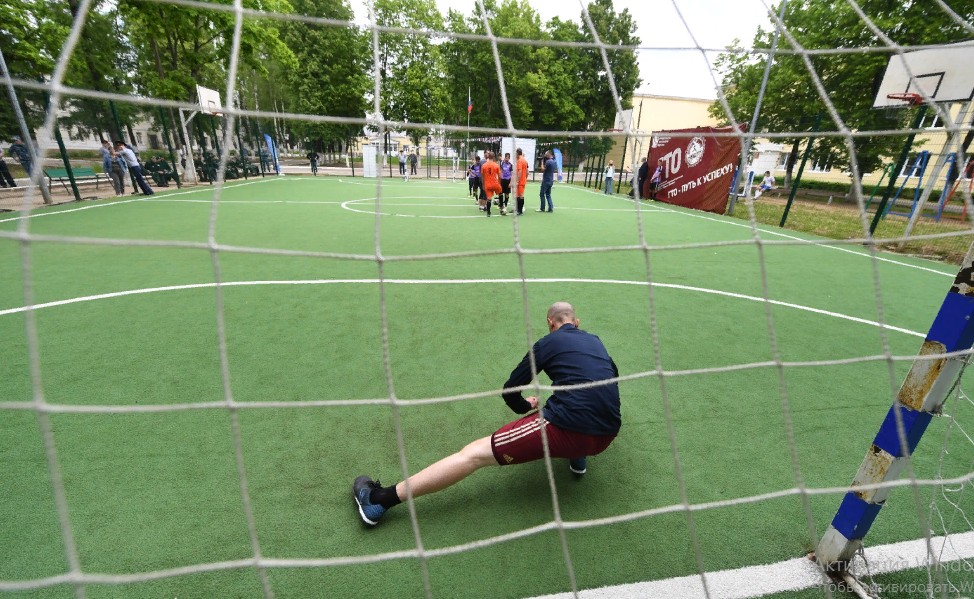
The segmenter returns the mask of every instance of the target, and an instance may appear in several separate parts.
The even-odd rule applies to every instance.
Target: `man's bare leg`
[[[413,497],[418,497],[441,490],[458,482],[480,468],[491,465],[498,465],[491,448],[491,439],[488,435],[469,444],[461,450],[440,460],[407,479]],[[386,510],[401,502],[407,498],[406,481],[400,482],[394,487],[382,487],[368,476],[361,476],[355,479],[352,490],[361,519],[368,526],[376,526]]]
[[[477,470],[486,466],[498,465],[491,448],[491,437],[487,436],[472,442],[459,451],[438,461],[408,478],[408,482],[412,496],[416,498],[431,493],[439,491],[456,483],[465,478]],[[406,480],[396,484],[396,492],[401,501],[405,501],[407,497]]]

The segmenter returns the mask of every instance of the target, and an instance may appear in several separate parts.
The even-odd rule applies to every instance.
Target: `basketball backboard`
[[[616,113],[615,120],[613,128],[617,130],[622,130],[629,129],[632,123],[633,113],[633,109],[627,109]]]
[[[213,115],[222,115],[223,111],[222,102],[219,94],[217,91],[198,85],[196,87],[200,106],[202,112]]]
[[[925,95],[936,102],[962,102],[974,99],[974,71],[971,67],[974,62],[974,42],[968,41],[954,44],[946,44],[938,47],[905,52],[903,56],[894,53],[890,58],[881,84],[874,102],[873,108],[905,106],[909,104],[907,100],[887,98],[889,94],[908,94],[913,93]]]

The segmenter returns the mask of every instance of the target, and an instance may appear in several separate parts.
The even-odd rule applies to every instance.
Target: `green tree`
[[[546,70],[546,92],[543,103],[550,108],[539,115],[539,128],[546,129],[584,130],[588,128],[588,118],[585,108],[591,103],[592,87],[580,84],[593,74],[587,70],[591,63],[588,56],[590,49],[561,47],[555,48],[545,48],[549,57]],[[563,21],[556,17],[547,23],[547,29],[552,40],[562,42],[580,42],[585,40],[579,25],[573,21]]]
[[[497,89],[495,70],[489,44],[483,42],[457,38],[449,38],[442,46],[443,66],[446,76],[446,86],[448,102],[445,108],[445,119],[448,124],[465,124],[468,117],[467,106],[468,89],[473,103],[473,111],[471,115],[471,124],[478,126],[503,126],[500,109],[494,95]],[[458,34],[482,34],[486,31],[481,21],[473,17],[468,18],[454,9],[450,9],[445,20],[448,31]]]
[[[10,75],[15,78],[30,81],[48,80],[53,72],[57,57],[66,34],[63,24],[59,24],[53,17],[45,0],[7,0],[0,12],[0,43]],[[42,94],[38,92],[16,87],[17,95],[29,129],[33,130],[42,122],[46,107]],[[0,137],[7,138],[21,133],[5,88],[0,103]]]
[[[142,95],[196,103],[195,85],[200,85],[219,91],[225,105],[231,101],[225,97],[230,55],[232,51],[235,15],[230,12],[161,3],[148,3],[135,0],[118,0],[118,7],[124,26],[120,43],[131,46],[137,66],[134,79],[136,91]],[[266,80],[271,72],[267,65],[284,66],[274,72],[278,74],[294,63],[294,55],[280,38],[281,20],[245,18],[243,22],[240,43],[237,90],[246,90],[255,78]],[[287,13],[293,8],[287,0],[243,0],[244,8]],[[208,128],[201,119],[192,121],[198,132]],[[285,87],[283,78],[279,76],[272,83],[277,90]],[[231,4],[231,0],[220,0],[220,4]],[[170,122],[179,122],[172,113]]]
[[[422,34],[406,34],[390,32],[379,32],[380,108],[384,119],[406,122],[441,123],[445,116],[447,95],[439,41]],[[372,0],[371,8],[379,25],[406,29],[438,31],[443,30],[443,19],[437,8],[434,0]],[[407,130],[416,145],[429,131],[412,128]]]
[[[613,77],[624,108],[630,107],[633,93],[639,82],[635,50],[607,50],[610,68],[607,72],[601,53],[595,48],[498,43],[498,49],[512,121],[516,128],[546,130],[599,130],[611,127],[615,117],[616,107],[609,84],[609,72]],[[444,45],[451,97],[463,97],[465,84],[473,79],[474,125],[500,128],[506,125],[496,66],[490,42],[452,39]],[[587,25],[555,18],[543,24],[542,17],[524,0],[505,0],[499,5],[491,0],[484,0],[483,7],[494,36],[528,40],[568,42],[592,42],[594,37]],[[635,35],[635,24],[627,9],[616,13],[611,0],[594,0],[587,9],[601,43],[638,46],[640,40]],[[487,34],[487,29],[478,7],[466,18],[454,10],[448,14],[450,31],[466,34]]]
[[[119,0],[119,9],[125,24],[125,40],[134,50],[138,69],[136,81],[138,91],[147,95],[168,99],[195,102],[195,86],[199,84],[223,92],[227,86],[226,76],[232,47],[235,15],[229,12],[161,3],[147,3],[134,0]],[[267,74],[267,61],[276,61],[286,65],[294,65],[294,54],[281,40],[278,20],[244,19],[240,43],[241,71],[246,67],[259,74]],[[245,8],[287,13],[292,11],[291,4],[286,0],[244,0]]]
[[[840,118],[851,131],[863,132],[902,128],[909,116],[906,112],[890,117],[886,112],[872,109],[875,93],[891,54],[865,51],[813,54],[810,60]],[[822,115],[822,129],[836,130],[838,125],[830,116],[826,104],[817,92],[807,65],[799,55],[777,54],[774,59],[765,96],[755,131],[804,132],[785,141],[792,144],[788,181],[800,141],[811,127],[814,115]],[[799,45],[806,50],[819,50],[878,47],[886,45],[847,4],[815,0],[790,0],[782,21]],[[909,46],[960,41],[970,36],[965,29],[932,3],[914,1],[864,0],[859,3],[864,13],[897,44]],[[717,71],[723,76],[724,94],[737,122],[750,123],[766,62],[765,54],[754,57],[734,48],[716,60]],[[896,154],[903,143],[904,137],[875,135],[852,138],[861,175],[877,169],[885,159]],[[817,152],[831,156],[835,165],[850,169],[852,157],[842,137],[822,137],[818,143]],[[754,39],[754,48],[766,50],[771,47],[773,32],[759,30]],[[952,6],[969,23],[974,16],[974,2],[965,0]],[[729,123],[729,118],[718,101],[710,109],[712,115]],[[794,49],[783,36],[778,47]]]
[[[115,3],[103,0],[92,4],[85,18],[84,29],[71,57],[65,75],[65,83],[74,88],[121,94],[131,94],[134,88],[131,76],[137,69],[134,54],[119,42],[122,25]],[[63,110],[59,122],[83,133],[111,139],[119,139],[122,133],[116,126],[110,103],[106,100],[83,98],[66,98],[62,106]],[[81,0],[68,0],[64,2],[52,2],[47,5],[66,37],[72,24],[79,16]],[[120,122],[130,122],[143,111],[138,106],[115,103]]]
[[[623,109],[632,108],[632,95],[640,83],[636,50],[606,50],[609,66],[607,72],[602,54],[597,48],[586,51],[583,67],[584,84],[590,86],[582,101],[582,108],[589,119],[588,128],[592,130],[605,130],[613,126],[617,109],[610,84],[610,76],[613,80]],[[588,4],[587,11],[593,27],[601,43],[611,45],[638,46],[641,40],[636,34],[636,24],[627,8],[617,13],[611,0],[594,0]],[[582,41],[591,42],[596,41],[591,28],[586,24],[582,24]]]
[[[286,73],[292,111],[304,114],[363,118],[368,110],[367,97],[372,81],[368,74],[371,63],[370,36],[357,28],[314,25],[302,22],[292,22],[284,29],[284,41],[295,54],[294,64]],[[299,122],[292,124],[300,138],[308,138],[322,142],[348,139],[360,135],[363,126],[334,123]],[[341,20],[352,20],[353,14],[347,0],[294,0],[294,8],[299,14]]]

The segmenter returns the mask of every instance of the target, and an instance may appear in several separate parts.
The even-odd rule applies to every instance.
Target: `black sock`
[[[371,491],[369,500],[371,503],[380,505],[384,508],[388,509],[402,502],[401,501],[398,496],[395,486],[374,489]]]

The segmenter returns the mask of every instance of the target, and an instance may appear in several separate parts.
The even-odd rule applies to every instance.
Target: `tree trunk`
[[[784,188],[790,188],[792,184],[794,167],[798,157],[799,149],[799,140],[797,139],[793,141],[793,142],[787,161],[786,173],[784,183]]]

